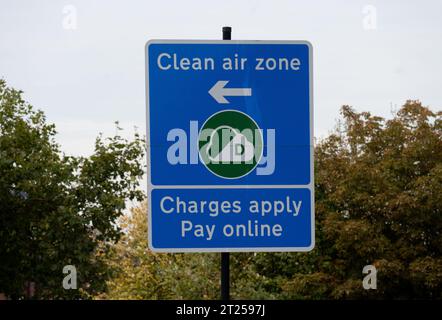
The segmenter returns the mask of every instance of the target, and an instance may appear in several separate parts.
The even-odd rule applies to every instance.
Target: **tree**
[[[36,283],[36,298],[86,298],[103,291],[108,274],[104,258],[106,248],[119,239],[121,233],[115,222],[125,209],[127,200],[143,200],[143,194],[138,188],[139,179],[143,176],[143,161],[144,153],[143,142],[137,134],[131,142],[117,135],[106,139],[100,136],[96,139],[94,155],[87,157],[73,157],[62,154],[54,139],[56,133],[55,126],[47,123],[43,112],[37,111],[22,99],[22,92],[8,87],[4,80],[0,80],[0,285],[0,291],[13,298],[24,298],[24,284],[31,282]],[[75,265],[77,274],[79,290],[65,290],[62,286],[64,265]]]
[[[358,113],[348,105],[342,108],[344,123],[338,130],[316,146],[315,178],[316,206],[316,247],[310,254],[262,254],[256,261],[256,272],[271,277],[280,277],[276,290],[285,298],[331,298],[335,299],[368,298],[442,298],[442,112],[435,113],[417,101],[407,101],[391,121],[366,112]],[[377,290],[364,290],[362,286],[363,270],[364,265],[374,265],[377,269]]]

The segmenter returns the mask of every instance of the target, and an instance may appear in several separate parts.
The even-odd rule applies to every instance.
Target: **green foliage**
[[[441,260],[442,254],[442,112],[434,113],[417,101],[407,101],[394,118],[388,121],[365,112],[359,114],[346,105],[342,109],[344,123],[337,131],[316,146],[315,180],[316,202],[316,247],[310,254],[266,254],[256,261],[257,270],[265,275],[285,274],[284,278],[280,280],[281,296],[291,298],[344,299],[371,298],[442,298]],[[378,273],[378,290],[363,290],[361,283],[363,267],[369,264],[376,266]],[[275,255],[279,261],[274,263]]]
[[[54,140],[55,126],[47,123],[43,112],[35,110],[21,98],[21,92],[7,87],[5,81],[0,80],[0,282],[0,291],[13,298],[22,298],[24,294],[24,285],[27,281],[36,283],[36,298],[86,298],[104,290],[107,269],[102,256],[112,241],[118,240],[121,231],[115,226],[115,221],[124,212],[126,200],[142,200],[142,194],[138,189],[138,182],[143,174],[142,160],[144,155],[143,142],[137,135],[132,142],[117,136],[109,139],[97,138],[93,155],[89,157],[74,157],[63,155]],[[63,290],[62,285],[63,275],[62,270],[64,265],[74,265],[77,269],[79,290]]]

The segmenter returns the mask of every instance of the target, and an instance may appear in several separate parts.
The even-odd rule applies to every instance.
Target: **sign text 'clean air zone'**
[[[239,251],[308,251],[314,247],[313,132],[312,123],[312,47],[307,41],[204,41],[152,40],[146,44],[146,84],[147,106],[149,245],[152,250],[164,252]]]

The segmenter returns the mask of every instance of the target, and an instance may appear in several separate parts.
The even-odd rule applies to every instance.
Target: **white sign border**
[[[146,107],[146,147],[147,179],[148,243],[149,249],[154,252],[163,253],[198,253],[221,252],[310,252],[315,246],[315,207],[314,178],[314,140],[313,136],[314,132],[313,127],[313,49],[312,45],[309,41],[299,40],[197,40],[183,40],[161,39],[154,39],[148,41],[145,46],[145,85]],[[310,124],[310,183],[307,185],[163,185],[159,186],[151,184],[151,166],[150,161],[151,157],[150,136],[150,111],[149,88],[149,46],[152,44],[212,44],[233,45],[256,44],[298,44],[307,45],[309,50],[309,118]],[[267,189],[277,189],[288,188],[299,189],[301,188],[310,190],[311,204],[311,237],[310,246],[306,247],[263,247],[241,248],[155,248],[152,244],[152,225],[151,210],[152,206],[151,194],[153,189]]]

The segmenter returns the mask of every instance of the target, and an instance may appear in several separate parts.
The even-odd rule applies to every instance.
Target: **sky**
[[[116,132],[114,121],[119,121],[125,135],[130,136],[136,131],[145,134],[145,75],[144,44],[151,39],[221,39],[223,26],[231,26],[233,40],[308,40],[313,44],[314,94],[314,130],[316,138],[324,137],[334,129],[341,105],[351,105],[359,111],[368,111],[387,118],[408,99],[417,99],[434,110],[442,110],[442,20],[440,16],[442,0],[410,1],[389,0],[377,1],[357,0],[293,1],[234,0],[212,1],[202,0],[170,1],[114,1],[106,0],[62,1],[0,0],[0,77],[6,80],[9,86],[22,90],[26,100],[46,113],[48,121],[56,124],[58,133],[56,138],[64,152],[73,155],[89,155],[92,151],[97,134],[112,135]]]

